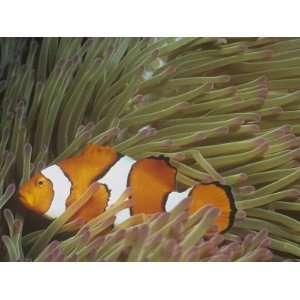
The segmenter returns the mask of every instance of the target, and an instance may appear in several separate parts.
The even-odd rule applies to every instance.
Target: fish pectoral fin
[[[71,195],[69,196],[68,197],[66,201],[66,207],[68,208],[75,200],[73,196]]]
[[[79,219],[85,222],[85,223],[89,221],[103,212],[104,212],[107,206],[109,198],[109,192],[106,187],[106,186],[101,184],[99,188],[92,196],[88,201],[87,203],[83,205],[73,217],[72,219]],[[74,194],[67,200],[71,204],[78,199],[82,194],[78,197]]]

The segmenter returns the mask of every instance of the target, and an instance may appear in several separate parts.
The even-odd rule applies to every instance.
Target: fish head
[[[53,187],[51,181],[44,176],[39,172],[33,176],[19,188],[18,197],[22,204],[29,209],[39,214],[43,214],[48,211],[51,205],[54,195]]]

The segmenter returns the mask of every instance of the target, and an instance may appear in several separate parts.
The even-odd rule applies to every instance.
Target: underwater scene
[[[300,257],[300,38],[237,38],[200,37],[168,38],[109,37],[85,38],[49,37],[45,38],[0,38],[0,261],[21,262],[265,262],[298,261]]]

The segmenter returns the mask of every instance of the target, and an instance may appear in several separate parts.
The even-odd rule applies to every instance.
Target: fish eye
[[[41,186],[44,184],[44,181],[40,179],[40,180],[37,181],[37,183],[40,187]]]

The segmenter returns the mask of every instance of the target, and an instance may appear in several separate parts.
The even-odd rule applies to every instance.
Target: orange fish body
[[[100,214],[117,200],[127,187],[131,188],[132,207],[121,212],[117,217],[116,222],[120,223],[132,215],[141,213],[148,214],[171,210],[181,201],[188,196],[192,197],[190,211],[192,213],[209,204],[220,209],[220,214],[216,221],[220,232],[228,230],[233,222],[236,209],[230,187],[217,183],[199,184],[182,192],[175,191],[176,181],[176,168],[170,165],[168,159],[164,157],[150,157],[136,161],[127,156],[121,155],[110,147],[88,144],[80,154],[67,159],[46,168],[34,176],[19,189],[19,199],[26,207],[40,214],[52,219],[59,217],[66,209],[70,205],[80,197],[92,183],[96,181],[100,183],[100,187],[87,203],[80,209],[75,217],[81,219],[86,222]]]

